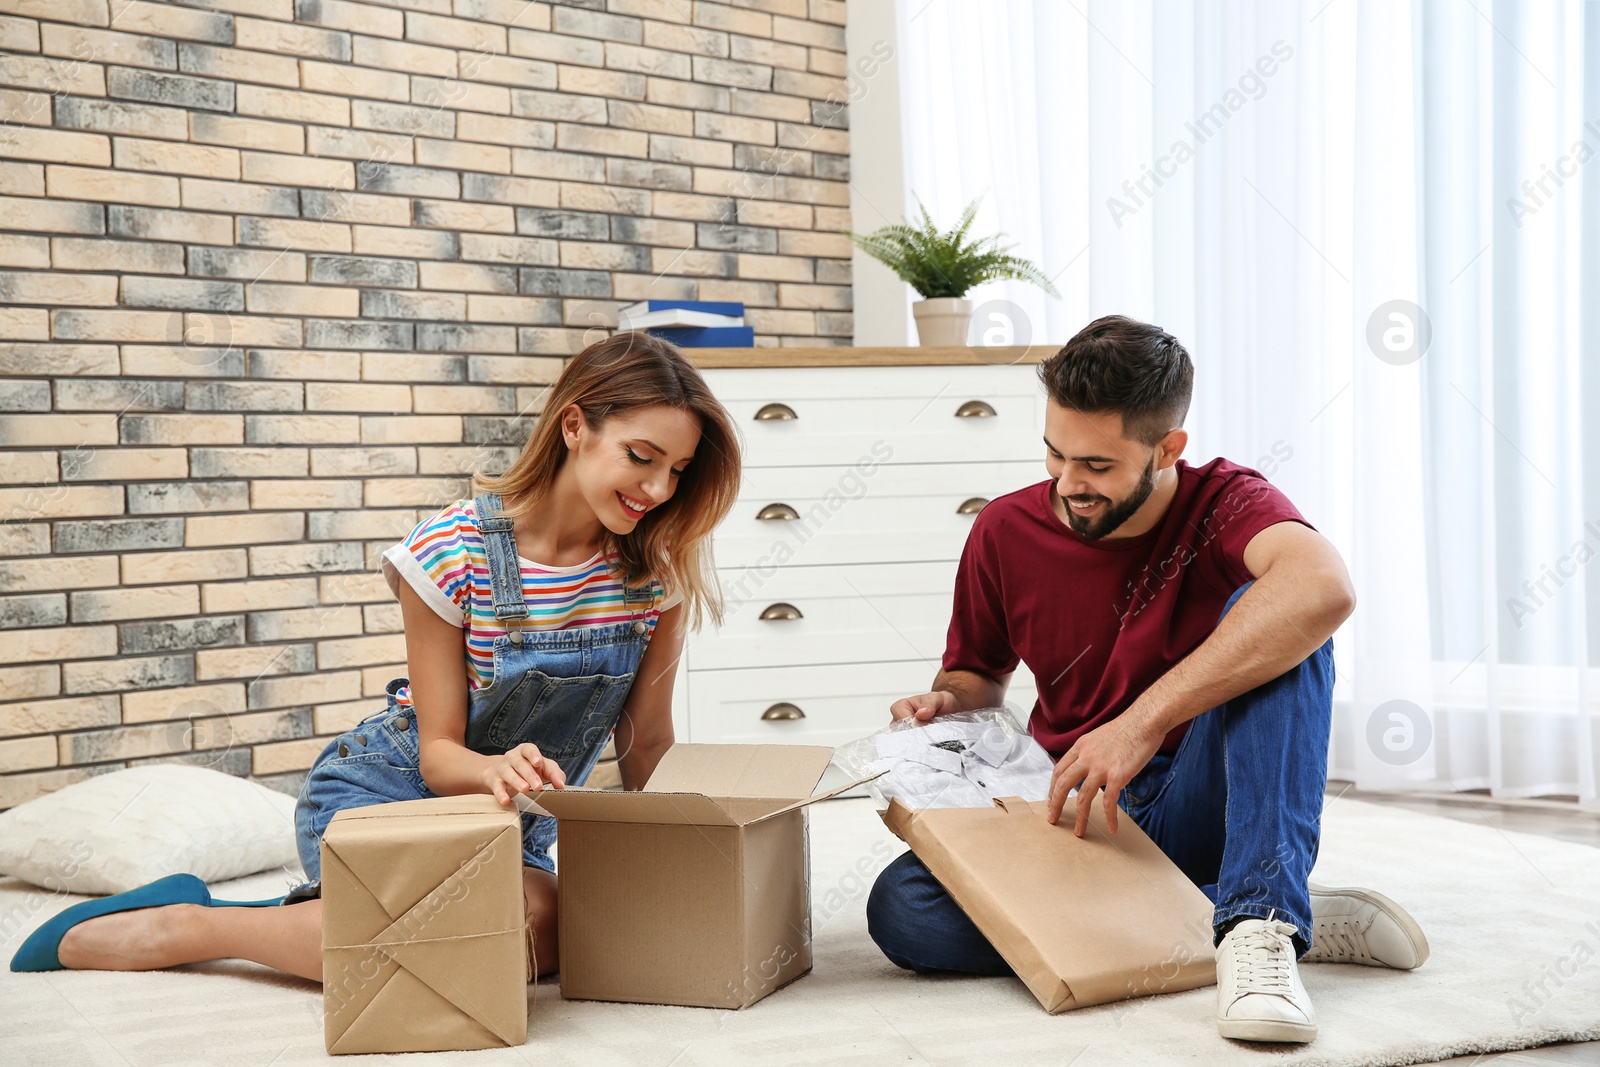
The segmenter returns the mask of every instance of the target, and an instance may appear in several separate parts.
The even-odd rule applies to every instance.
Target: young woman
[[[297,845],[308,879],[284,897],[256,902],[215,902],[198,879],[180,874],[119,895],[75,904],[31,935],[12,961],[12,970],[75,968],[138,970],[220,958],[241,958],[321,981],[320,838],[332,816],[343,808],[441,795],[487,793],[511,807],[513,794],[583,783],[614,731],[624,787],[640,789],[673,739],[671,692],[686,624],[698,627],[705,612],[720,622],[722,605],[713,570],[709,535],[733,506],[741,476],[738,445],[731,420],[695,368],[670,344],[641,333],[625,333],[589,346],[566,366],[527,445],[511,468],[498,478],[474,477],[474,497],[457,501],[421,524],[384,555],[384,574],[401,601],[409,676],[389,682],[387,707],[329,742],[310,770],[296,808]],[[524,891],[540,974],[558,970],[553,819],[524,814]]]

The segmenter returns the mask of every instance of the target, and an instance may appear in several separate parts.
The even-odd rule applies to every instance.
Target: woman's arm
[[[672,691],[684,641],[682,603],[661,613],[640,664],[615,730],[615,741],[623,787],[630,790],[642,789],[664,753],[675,742],[671,713]]]
[[[407,583],[399,583],[407,659],[407,671],[418,733],[420,770],[429,789],[441,796],[486,792],[483,777],[489,758],[464,747],[468,697],[465,631],[443,619],[423,601]]]
[[[546,781],[563,787],[565,778],[555,761],[546,761],[533,744],[523,744],[502,755],[486,756],[464,746],[468,712],[468,691],[465,631],[440,617],[403,581],[400,590],[410,686],[419,746],[419,768],[427,787],[440,796],[490,792],[503,804],[510,804],[510,792],[526,790]]]

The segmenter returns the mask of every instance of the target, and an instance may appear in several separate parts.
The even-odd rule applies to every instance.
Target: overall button
[[[396,724],[401,731],[407,731],[410,727],[410,720],[403,716],[396,720]]]
[[[633,623],[632,629],[635,635],[642,635],[646,633],[648,626],[646,622],[640,620]]]

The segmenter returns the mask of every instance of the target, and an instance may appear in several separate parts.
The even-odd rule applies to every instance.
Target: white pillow
[[[191,873],[210,883],[285,865],[299,871],[294,825],[296,799],[242,778],[206,768],[177,764],[155,764],[94,776],[0,813],[0,871],[49,889],[89,895],[123,892],[174,873]]]

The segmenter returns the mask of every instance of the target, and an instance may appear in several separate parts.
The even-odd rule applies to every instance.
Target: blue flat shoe
[[[74,904],[48,920],[26,939],[10,962],[10,971],[31,972],[65,969],[58,958],[59,942],[69,929],[86,920],[108,914],[142,908],[187,903],[213,907],[238,906],[255,907],[280,905],[285,897],[270,898],[254,901],[225,901],[212,898],[206,884],[194,875],[183,873],[168,876],[132,890]]]

